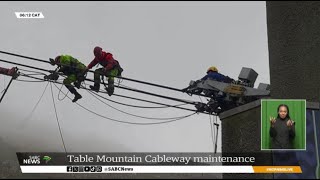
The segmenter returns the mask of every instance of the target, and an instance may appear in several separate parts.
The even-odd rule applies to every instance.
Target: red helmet
[[[95,47],[93,52],[94,52],[95,57],[100,57],[102,54],[102,48],[98,46]]]

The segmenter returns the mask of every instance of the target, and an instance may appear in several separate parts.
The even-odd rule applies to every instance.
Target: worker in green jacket
[[[80,61],[73,57],[69,55],[60,55],[53,59],[55,60],[51,59],[50,60],[51,65],[58,65],[58,67],[55,72],[61,72],[68,77],[63,80],[63,83],[70,92],[75,95],[74,100],[73,98],[72,102],[76,102],[77,100],[82,98],[82,97],[71,84],[73,83],[79,90],[81,83],[81,82],[85,80],[85,76],[84,78],[86,66],[80,62]],[[48,79],[53,79],[49,77]]]

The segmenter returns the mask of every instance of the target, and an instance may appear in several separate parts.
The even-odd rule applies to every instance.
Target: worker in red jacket
[[[87,67],[87,71],[97,64],[99,63],[103,68],[96,69],[94,73],[94,85],[89,87],[93,90],[98,91],[99,91],[100,87],[100,76],[102,75],[108,77],[108,88],[106,88],[107,91],[109,96],[113,95],[114,90],[114,77],[121,76],[121,73],[123,70],[120,66],[119,62],[113,58],[113,56],[111,53],[103,51],[102,48],[98,46],[94,48],[94,54],[95,58],[92,61]]]

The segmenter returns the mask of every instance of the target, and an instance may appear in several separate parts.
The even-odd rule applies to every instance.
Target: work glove
[[[55,81],[59,79],[59,75],[56,73],[51,73],[53,74],[45,75],[44,78],[46,80],[55,80]]]
[[[120,76],[122,76],[123,68],[122,69],[119,65],[119,68],[118,71],[119,69],[118,76],[122,77]]]
[[[55,64],[55,60],[53,58],[49,58],[50,63],[53,67]]]
[[[188,90],[188,86],[187,88],[183,88],[182,91],[184,93],[186,93]]]
[[[90,68],[86,67],[83,73],[84,74],[85,74],[90,70],[88,69]]]
[[[103,75],[106,75],[108,71],[106,68],[103,68],[102,71]]]
[[[8,72],[8,75],[12,76],[13,79],[16,79],[19,75],[17,71],[18,71],[18,68],[16,67],[11,68]]]
[[[77,74],[77,79],[80,83],[81,82],[85,80],[85,74],[81,73]]]
[[[104,73],[107,73],[108,71],[105,67],[103,70]]]

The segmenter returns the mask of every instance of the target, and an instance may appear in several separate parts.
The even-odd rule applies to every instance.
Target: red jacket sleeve
[[[88,69],[90,69],[98,63],[98,59],[96,57],[95,59],[91,61],[91,62],[88,66],[87,65]]]
[[[9,69],[4,68],[0,67],[0,74],[4,74],[7,75],[9,70]]]

